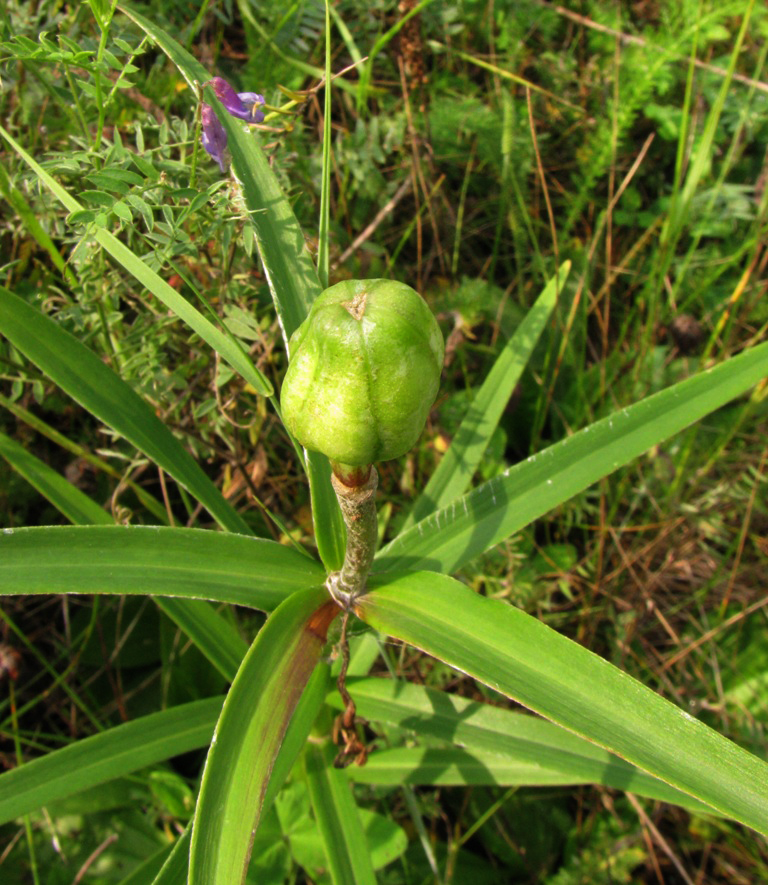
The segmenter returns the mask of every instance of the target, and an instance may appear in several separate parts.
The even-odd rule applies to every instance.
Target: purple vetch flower
[[[209,82],[215,93],[230,115],[251,123],[261,123],[265,116],[258,106],[264,104],[264,96],[250,92],[236,93],[231,85],[221,77],[214,77]],[[222,172],[226,172],[225,152],[227,143],[226,132],[210,106],[204,103],[201,108],[202,130],[202,145],[209,154],[219,165]]]
[[[251,123],[261,123],[264,118],[263,112],[257,108],[257,105],[263,105],[265,101],[262,95],[250,92],[236,93],[231,85],[221,77],[214,77],[209,83],[213,88],[216,95],[231,115]]]
[[[227,143],[227,135],[212,107],[207,104],[203,103],[201,109],[202,131],[201,141],[204,148],[208,153],[219,165],[222,173],[226,172],[225,152]]]

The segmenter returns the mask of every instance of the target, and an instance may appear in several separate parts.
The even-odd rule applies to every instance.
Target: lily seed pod
[[[294,333],[289,343],[291,359],[281,391],[283,418],[289,430],[305,448],[321,452],[342,466],[360,467],[399,457],[412,447],[420,435],[437,394],[444,355],[443,337],[432,313],[417,291],[404,284],[383,279],[340,282],[317,297],[305,322]]]

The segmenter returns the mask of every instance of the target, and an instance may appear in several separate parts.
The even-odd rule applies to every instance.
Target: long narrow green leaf
[[[158,874],[152,881],[152,885],[187,885],[189,862],[189,850],[191,842],[192,825],[190,823],[174,845],[168,858]]]
[[[253,364],[249,357],[235,339],[215,326],[114,235],[101,228],[94,227],[91,232],[93,237],[109,254],[216,351],[220,354],[225,361],[260,393],[270,397],[274,392],[271,383]],[[50,175],[0,126],[0,133],[38,177],[70,212],[82,210],[81,204],[73,197]]]
[[[57,249],[56,245],[21,191],[13,185],[4,167],[0,165],[0,191],[8,202],[13,208],[31,235],[42,249],[46,251],[53,264],[71,286],[77,286],[77,281],[73,272]]]
[[[611,472],[745,392],[768,374],[768,343],[764,343],[596,423],[515,466],[415,525],[378,552],[375,571],[418,569],[452,572]]]
[[[338,503],[330,482],[331,470],[328,458],[319,453],[305,450],[305,457],[311,495],[313,523],[318,553],[328,572],[340,569],[344,560],[346,541],[346,531]]]
[[[436,510],[445,508],[465,492],[482,459],[492,435],[536,345],[550,317],[558,296],[566,282],[572,262],[566,261],[544,289],[513,336],[509,339],[473,400],[451,444],[416,502],[403,527],[404,531]]]
[[[157,880],[160,872],[167,862],[172,852],[173,844],[162,848],[146,859],[127,876],[119,881],[118,885],[146,885]],[[185,881],[179,885],[186,885]]]
[[[110,515],[94,501],[73,485],[67,479],[34,456],[5,434],[0,433],[0,455],[6,459],[11,466],[45,497],[54,504],[73,523],[111,525],[114,521]]]
[[[402,784],[417,786],[521,786],[533,787],[554,786],[572,786],[591,782],[568,775],[558,767],[552,768],[516,758],[513,754],[499,755],[485,751],[454,748],[419,746],[377,750],[360,769],[351,771],[350,775],[355,782],[383,786],[398,786]],[[706,810],[707,806],[698,803],[698,810]]]
[[[286,341],[307,315],[311,302],[322,289],[300,227],[289,203],[257,142],[258,137],[252,131],[244,132],[243,125],[230,117],[216,98],[210,86],[205,91],[206,100],[215,110],[227,133],[234,167],[242,186],[244,199],[249,210],[263,264]],[[194,93],[212,78],[210,73],[163,29],[128,5],[120,3],[120,8],[153,39],[183,75]]]
[[[195,816],[190,858],[189,885],[230,885],[243,881],[248,863],[252,835],[257,828],[275,759],[298,702],[322,654],[328,626],[339,610],[323,588],[292,594],[267,621],[247,655],[229,692],[207,760]]]
[[[483,750],[435,747],[399,747],[379,750],[371,754],[365,766],[350,771],[350,776],[354,782],[380,786],[399,786],[405,784],[416,786],[507,786],[532,787],[585,785],[597,782],[589,778],[582,778],[559,766],[551,767],[516,757],[512,754],[501,755]],[[719,816],[711,807],[685,794],[659,782],[646,775],[646,782],[638,781],[630,788],[624,788],[607,780],[603,786],[620,789],[651,799],[677,805],[697,813]]]
[[[759,832],[768,833],[768,764],[753,756],[609,663],[509,604],[479,596],[452,578],[429,572],[392,576],[388,583],[360,598],[356,612],[376,629],[409,643],[494,688],[544,716],[619,755],[653,775]]]
[[[206,97],[212,103],[227,133],[235,170],[243,186],[243,194],[254,224],[258,246],[288,348],[290,335],[306,317],[311,302],[320,290],[319,280],[304,245],[304,241],[292,210],[252,134],[243,131],[242,126],[227,114],[209,86],[205,88]],[[315,452],[305,452],[305,467],[309,476],[314,528],[319,555],[329,571],[339,568],[343,559],[345,531],[338,503],[330,483],[330,469],[327,457]],[[271,207],[269,212],[264,211],[264,207]],[[303,269],[308,260],[309,268]]]
[[[24,408],[20,404],[0,395],[0,405],[7,409],[18,419],[77,458],[81,459],[112,478],[124,481],[123,473],[101,458],[95,455],[57,430],[38,416]],[[137,497],[141,503],[160,524],[168,524],[168,517],[165,507],[139,484],[131,479],[125,484]]]
[[[305,238],[291,206],[259,145],[258,136],[228,115],[209,86],[204,89],[206,101],[213,107],[227,134],[235,173],[242,186],[242,193],[256,237],[259,252],[287,347],[291,335],[307,316],[311,303],[322,289],[318,275],[306,246]],[[307,452],[304,463],[310,480],[314,524],[319,555],[328,569],[333,570],[341,567],[345,535],[339,506],[330,484],[330,473],[325,456]],[[119,7],[153,38],[179,70],[194,92],[211,78],[208,71],[159,26],[125,4]]]
[[[333,54],[330,21],[330,11],[329,0],[325,0],[325,78],[321,194],[318,230],[318,248],[317,255],[319,280],[322,288],[329,287],[330,221],[332,144],[332,70],[331,66]]]
[[[320,564],[290,548],[267,540],[225,533],[191,529],[134,526],[62,527],[7,529],[0,531],[0,595],[87,593],[138,594],[195,598],[237,604],[270,611],[296,590],[322,585],[326,573]]]
[[[434,747],[420,751],[403,748],[373,752],[363,769],[349,769],[354,779],[372,783],[428,783],[429,773],[438,771],[443,762],[447,772],[440,783],[449,783],[444,779],[472,775],[476,784],[485,776],[500,784],[594,783],[703,811],[712,809],[597,746],[545,720],[400,681],[370,678],[348,681],[348,688],[355,701],[359,714],[370,721],[383,722],[415,733],[422,739],[427,736],[458,745],[463,751],[440,755],[433,753]],[[329,701],[342,710],[341,698],[334,692]]]
[[[305,767],[314,816],[321,834],[333,882],[339,885],[375,885],[376,879],[364,830],[352,792],[349,778],[345,771],[337,769],[333,766],[335,751],[329,742],[319,745],[308,745],[305,752]]]
[[[180,600],[156,596],[155,602],[187,635],[228,681],[233,679],[248,647],[231,623],[224,620],[206,601],[194,599]],[[0,433],[0,453],[61,512],[77,525],[113,525],[113,519],[90,498],[22,447],[4,435]]]
[[[248,649],[248,645],[239,634],[233,625],[214,610],[207,601],[196,599],[178,599],[163,597],[155,597],[155,603],[186,635],[215,667],[227,681],[232,682]]]
[[[0,775],[0,823],[5,823],[57,800],[71,796],[104,782],[120,777],[153,764],[207,745],[210,741],[224,699],[216,697],[185,704],[120,725],[102,733],[76,742]]]
[[[95,354],[52,320],[0,285],[0,332],[71,397],[147,455],[196,497],[223,527],[230,531],[251,534],[249,526],[231,506],[193,458],[143,399]]]
[[[288,729],[283,738],[264,796],[262,811],[262,817],[269,809],[305,745],[312,726],[325,700],[327,694],[329,681],[329,667],[320,663],[312,675],[291,719]],[[190,825],[175,846],[170,856],[152,885],[187,885],[189,862],[189,847],[192,827]]]

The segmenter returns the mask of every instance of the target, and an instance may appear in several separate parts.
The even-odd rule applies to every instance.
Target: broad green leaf
[[[190,860],[189,885],[229,885],[243,880],[248,863],[252,834],[257,828],[275,759],[297,705],[323,651],[328,627],[340,610],[334,601],[329,601],[325,588],[294,593],[269,618],[246,656],[227,697],[207,759],[194,821]]]
[[[305,239],[292,208],[260,147],[257,134],[227,114],[209,85],[205,90],[206,101],[213,107],[226,131],[234,168],[253,227],[259,252],[287,347],[291,335],[307,316],[311,303],[322,289],[317,272],[307,249]],[[325,456],[307,452],[304,465],[309,475],[313,515],[318,551],[328,570],[338,569],[342,563],[345,534],[340,510],[330,484],[330,473]],[[209,72],[169,35],[154,23],[125,4],[119,7],[153,38],[179,70],[195,94],[211,78]]]
[[[404,531],[436,510],[445,508],[465,492],[482,459],[492,435],[539,339],[550,317],[558,296],[566,282],[572,262],[566,261],[561,267],[558,275],[550,280],[518,328],[502,350],[493,367],[475,396],[451,444],[416,502],[403,527]]]
[[[92,226],[89,233],[110,255],[130,273],[153,295],[181,319],[221,356],[228,364],[261,394],[271,396],[274,392],[271,383],[253,364],[249,357],[235,339],[215,326],[113,234],[103,228]],[[0,126],[0,133],[38,177],[71,213],[81,211],[83,207],[54,179]]]
[[[339,884],[350,883],[357,885],[375,885],[376,879],[363,827],[353,795],[347,772],[334,768],[333,761],[336,751],[328,741],[320,745],[308,744],[305,753],[305,767],[314,816],[321,834],[332,881]]]
[[[246,536],[194,529],[136,526],[61,527],[3,529],[0,533],[0,595],[85,593],[137,594],[205,599],[242,605],[270,611],[296,590],[322,585],[326,574],[320,564],[290,548],[267,540]]]
[[[326,851],[323,831],[315,817],[311,815],[312,807],[305,771],[303,779],[297,771],[297,775],[279,797],[276,803],[276,813],[269,818],[265,818],[256,835],[255,846],[266,848],[276,841],[283,841],[297,864],[303,868],[313,881],[312,872],[318,877],[316,881],[329,884],[329,863]],[[408,846],[408,839],[402,828],[390,818],[362,807],[352,808],[361,825],[363,833],[362,851],[366,852],[373,870],[381,869],[403,854]],[[329,766],[334,753],[328,752],[328,762]],[[349,793],[350,783],[346,780],[345,790]],[[360,851],[356,844],[350,851]],[[248,875],[253,873],[253,861]],[[252,859],[256,860],[256,847]]]
[[[230,531],[251,534],[248,525],[231,506],[187,451],[144,400],[94,353],[52,320],[0,285],[0,331],[39,368],[71,397],[147,455],[196,497],[223,527]]]
[[[425,569],[449,573],[454,571],[598,480],[748,390],[768,374],[768,343],[764,343],[595,423],[508,470],[407,530],[380,551],[374,565],[374,571]]]
[[[112,525],[114,521],[110,514],[60,474],[41,461],[5,434],[0,433],[0,455],[4,457],[14,469],[45,497],[54,504],[61,513],[74,523]]]
[[[5,823],[53,802],[167,759],[206,746],[210,741],[224,699],[216,697],[185,704],[140,718],[71,744],[4,773],[0,777],[0,823]]]
[[[595,783],[703,811],[712,809],[599,747],[545,720],[400,681],[372,678],[347,681],[360,715],[370,721],[387,723],[412,732],[421,738],[437,738],[462,748],[437,753],[435,748],[376,750],[362,769],[349,768],[354,779],[372,783],[394,784],[401,783],[428,784],[431,775],[446,767],[445,773],[437,783],[449,783],[447,778],[472,777],[467,783],[536,784],[559,784]],[[340,697],[335,692],[329,700],[338,708],[343,708]]]
[[[299,701],[283,739],[265,792],[261,816],[262,820],[272,804],[305,744],[313,724],[324,702],[328,689],[328,667],[320,663],[312,675]],[[192,826],[190,825],[175,846],[171,855],[153,885],[187,885],[187,880],[189,865],[189,846]],[[261,828],[257,833],[261,835]]]
[[[768,833],[768,765],[604,660],[511,605],[479,596],[452,578],[428,572],[394,576],[360,599],[355,610],[372,627],[421,649],[579,735],[594,742],[719,811],[763,833]]]

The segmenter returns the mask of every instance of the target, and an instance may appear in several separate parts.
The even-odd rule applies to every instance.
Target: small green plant
[[[74,526],[7,529],[0,535],[0,589],[4,595],[103,593],[153,597],[231,687],[226,695],[168,707],[49,753],[0,776],[0,820],[6,821],[193,749],[207,748],[206,762],[192,820],[183,835],[153,858],[143,881],[222,885],[245,881],[251,860],[262,881],[280,881],[280,863],[266,875],[267,856],[291,820],[291,851],[338,883],[374,883],[377,869],[406,848],[403,832],[358,805],[349,783],[437,783],[446,771],[460,770],[465,782],[544,785],[598,783],[734,820],[768,834],[768,765],[598,656],[503,600],[480,596],[451,575],[619,467],[755,387],[768,372],[768,344],[762,343],[590,425],[469,490],[518,380],[569,279],[569,260],[554,273],[476,393],[448,450],[398,533],[377,552],[376,461],[397,457],[415,442],[435,398],[444,346],[435,320],[414,289],[389,281],[344,282],[322,293],[329,241],[322,241],[317,267],[305,247],[303,233],[258,140],[242,126],[262,113],[260,96],[228,90],[163,30],[137,12],[125,11],[177,66],[193,91],[202,89],[203,145],[223,170],[229,151],[243,204],[238,206],[263,261],[290,361],[278,406],[274,386],[229,332],[156,274],[151,264],[110,231],[110,215],[86,208],[4,130],[0,134],[103,251],[129,273],[281,414],[310,486],[316,550],[258,537],[144,399],[73,334],[8,288],[0,287],[0,332],[32,365],[174,480],[209,513],[221,530],[119,525],[95,502],[8,438],[0,438],[1,453],[72,521]],[[400,680],[365,679],[375,635],[408,643],[550,720],[474,703]],[[368,751],[362,718],[411,731],[424,742],[419,746]],[[248,650],[214,604],[244,605],[269,615]],[[347,629],[356,622],[363,633],[350,660]],[[185,794],[172,783],[166,791],[183,811]],[[360,328],[365,317],[375,323],[373,345]],[[326,658],[335,646],[341,653],[336,675]],[[281,790],[296,763],[304,775]]]

